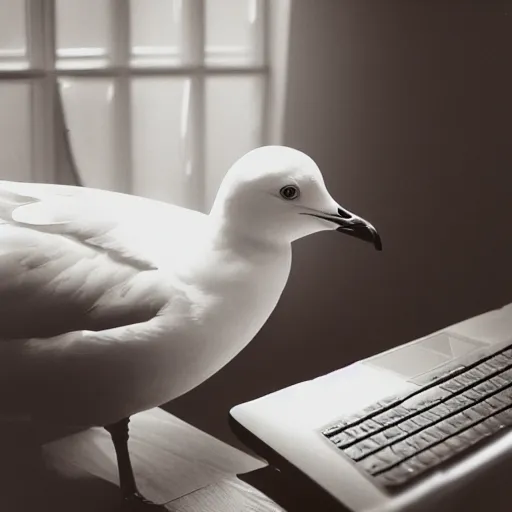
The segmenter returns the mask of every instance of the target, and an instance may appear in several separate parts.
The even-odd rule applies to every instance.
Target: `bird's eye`
[[[295,186],[289,185],[282,188],[281,187],[280,193],[283,198],[287,200],[293,200],[299,197],[300,193],[299,189]]]

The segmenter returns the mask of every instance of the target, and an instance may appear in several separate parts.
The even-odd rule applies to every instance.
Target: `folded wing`
[[[173,240],[193,225],[202,222],[205,216],[199,213],[139,197],[98,190],[67,186],[0,182],[0,340],[26,339],[32,337],[43,338],[79,330],[97,331],[151,320],[168,302],[171,294],[168,284],[159,276],[161,267],[173,251]]]

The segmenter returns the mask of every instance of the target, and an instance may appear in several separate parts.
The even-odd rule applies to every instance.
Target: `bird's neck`
[[[269,233],[262,231],[260,227],[248,225],[240,220],[236,215],[228,215],[224,206],[216,202],[209,216],[209,220],[215,228],[211,231],[213,234],[213,247],[220,249],[227,248],[241,257],[250,260],[263,262],[268,258],[272,259],[279,254],[289,253],[291,249],[291,242],[280,237],[269,236]]]
[[[203,284],[208,289],[208,283],[212,284],[216,283],[223,287],[229,282],[233,284],[241,284],[256,275],[268,272],[273,272],[275,268],[289,268],[291,260],[291,243],[270,243],[250,233],[240,230],[237,226],[227,222],[220,222],[216,219],[209,219],[212,223],[211,229],[207,230],[207,234],[200,244],[193,253],[189,253],[184,266],[188,273],[198,278],[204,278]],[[216,271],[211,273],[213,267]]]

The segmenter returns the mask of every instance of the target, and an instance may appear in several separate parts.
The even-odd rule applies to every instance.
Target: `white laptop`
[[[236,432],[250,433],[243,441],[278,468],[282,460],[292,465],[347,509],[358,512],[408,510],[451,510],[449,502],[470,485],[474,486],[492,468],[508,459],[512,462],[512,383],[512,303],[503,308],[483,314],[321,377],[295,385],[232,408],[230,416]],[[510,511],[512,507],[512,474],[509,483],[502,491],[510,494]],[[484,510],[478,504],[473,510]]]

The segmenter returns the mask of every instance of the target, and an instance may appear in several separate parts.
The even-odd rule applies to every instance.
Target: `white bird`
[[[268,146],[252,150],[235,163],[226,174],[209,215],[144,198],[95,189],[60,185],[0,181],[0,421],[47,422],[84,427],[103,426],[111,433],[117,455],[121,489],[126,504],[145,500],[137,491],[128,453],[128,423],[130,415],[164,404],[197,386],[223,367],[252,340],[273,311],[287,282],[291,261],[291,242],[318,231],[334,229],[373,243],[380,251],[381,241],[373,225],[342,208],[328,193],[322,175],[313,160],[302,152],[282,146]]]

